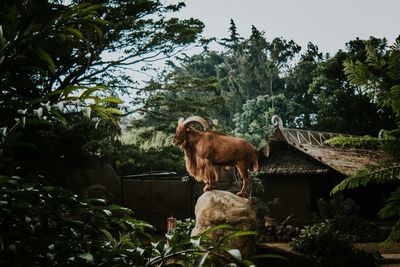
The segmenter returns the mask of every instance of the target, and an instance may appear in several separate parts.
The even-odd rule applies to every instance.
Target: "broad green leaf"
[[[110,241],[114,240],[114,239],[111,233],[105,229],[100,229],[99,231],[103,233],[106,238]]]
[[[84,38],[81,31],[75,28],[72,27],[68,27],[68,26],[63,29],[63,30],[68,32],[77,37],[80,39],[84,39]]]
[[[96,198],[88,198],[90,199],[86,199],[83,201],[91,205],[104,205],[108,202],[104,199]]]
[[[220,225],[219,225],[209,228],[199,235],[200,236],[202,237],[207,235],[211,232],[217,231],[218,230],[227,229],[234,230],[234,227],[230,225],[226,224],[222,224]]]
[[[196,267],[202,267],[206,260],[209,254],[209,252],[205,252],[207,253],[202,254],[197,260],[195,264]]]
[[[226,251],[234,258],[238,261],[241,261],[242,260],[242,256],[240,252],[240,250],[236,249],[233,249]]]
[[[52,73],[55,73],[56,67],[56,66],[53,60],[49,54],[44,50],[41,48],[38,47],[34,49],[35,53],[37,54],[40,59],[46,62],[49,69]]]
[[[87,263],[93,263],[94,259],[93,260],[93,255],[91,253],[87,252],[85,253],[79,254],[78,257],[83,259],[86,260]]]
[[[111,217],[112,216],[112,212],[109,210],[105,209],[101,210],[109,217]]]
[[[100,102],[105,102],[109,103],[120,104],[124,102],[120,99],[115,97],[108,97],[101,99]]]
[[[227,235],[221,240],[221,244],[227,241],[229,241],[238,237],[245,236],[254,236],[258,235],[258,233],[254,231],[236,231]]]
[[[105,110],[110,113],[114,115],[119,115],[119,116],[123,115],[123,112],[118,109],[114,108],[106,108]]]

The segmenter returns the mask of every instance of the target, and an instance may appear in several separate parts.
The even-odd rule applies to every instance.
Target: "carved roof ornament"
[[[378,139],[383,139],[385,135],[385,130],[383,129],[381,129],[378,134]]]
[[[274,125],[276,127],[283,128],[283,122],[281,118],[277,115],[273,115],[271,118],[271,122],[273,126]]]

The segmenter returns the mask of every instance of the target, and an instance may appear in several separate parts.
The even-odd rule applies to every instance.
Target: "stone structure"
[[[256,224],[256,214],[252,209],[249,200],[235,195],[227,191],[213,190],[214,191],[209,191],[200,196],[195,207],[196,225],[191,234],[193,236],[199,235],[207,229],[220,224],[227,224],[231,225],[238,230],[246,231],[255,230]],[[256,241],[254,236],[243,236],[232,240],[226,245],[233,248],[239,249],[243,255],[249,255],[255,252],[256,248]],[[220,230],[209,233],[209,236],[214,239],[219,239],[227,233],[226,230]]]

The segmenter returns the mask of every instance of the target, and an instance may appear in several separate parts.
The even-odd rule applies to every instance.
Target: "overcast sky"
[[[391,45],[400,33],[400,0],[267,0],[185,0],[187,6],[179,12],[179,17],[196,17],[205,23],[204,36],[209,37],[225,38],[229,35],[228,30],[231,18],[235,21],[239,34],[244,37],[248,37],[251,31],[251,24],[263,32],[269,41],[276,37],[282,37],[288,40],[293,40],[304,48],[310,40],[320,48],[320,52],[328,52],[332,54],[345,47],[345,43],[358,37],[365,40],[371,36],[379,38],[386,37]]]

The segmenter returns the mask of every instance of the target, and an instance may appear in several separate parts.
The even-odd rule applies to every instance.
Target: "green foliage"
[[[143,99],[139,99],[133,103],[138,106],[139,112],[147,114],[141,120],[144,124],[137,127],[152,126],[157,131],[161,130],[167,132],[175,131],[176,123],[180,117],[188,117],[194,115],[198,115],[207,119],[212,118],[218,119],[219,123],[227,121],[226,100],[222,94],[219,82],[217,79],[216,67],[222,60],[220,55],[216,52],[208,52],[206,51],[201,54],[180,59],[181,66],[170,63],[171,70],[157,80],[152,80],[148,84],[141,92],[143,95]]]
[[[235,264],[235,266],[250,266],[254,264],[251,258],[247,259],[242,256],[239,250],[228,247],[224,244],[230,240],[243,236],[252,236],[257,234],[251,231],[238,231],[229,225],[218,225],[208,229],[198,236],[191,237],[189,236],[183,239],[177,237],[181,232],[176,232],[166,235],[166,240],[156,243],[152,243],[153,248],[153,255],[149,262],[145,266],[163,266],[168,263],[176,264],[179,266],[224,266],[227,264]],[[222,230],[229,231],[226,235],[217,240],[211,238],[207,235],[213,232]]]
[[[400,240],[400,219],[399,221],[400,215],[399,205],[400,201],[400,186],[397,186],[397,187],[389,196],[386,200],[384,207],[380,210],[378,214],[381,218],[388,219],[388,218],[392,219],[393,218],[398,220],[395,222],[389,235],[386,239],[385,242],[386,244],[390,244],[399,240]]]
[[[317,68],[312,72],[314,77],[312,82],[309,86],[309,92],[314,96],[315,112],[317,122],[313,129],[326,131],[362,135],[368,134],[376,136],[380,129],[389,129],[394,127],[393,114],[391,110],[387,108],[382,108],[371,100],[371,96],[365,92],[358,86],[348,81],[343,68],[343,62],[350,60],[364,60],[366,57],[365,44],[368,43],[379,49],[386,44],[386,40],[377,39],[372,37],[366,41],[358,39],[348,42],[346,51],[339,50],[334,56],[319,63]]]
[[[298,107],[297,104],[287,99],[282,95],[272,96],[264,95],[248,101],[242,106],[243,112],[235,114],[234,120],[235,126],[233,133],[236,136],[244,138],[259,148],[261,148],[272,134],[276,127],[271,124],[271,117],[276,114],[279,114],[287,122],[288,126],[294,125],[296,111]],[[274,101],[275,105],[271,105]]]
[[[271,96],[276,95],[282,92],[283,84],[283,79],[279,76],[284,73],[289,66],[291,61],[296,55],[300,51],[300,47],[292,40],[288,41],[282,38],[275,38],[270,42],[265,39],[264,32],[259,31],[256,27],[252,26],[252,31],[251,35],[248,39],[244,40],[235,37],[235,24],[231,20],[231,38],[224,40],[223,45],[229,49],[225,54],[224,63],[220,66],[219,75],[219,79],[228,102],[231,116],[236,113],[241,112],[241,107],[247,101],[255,98],[261,95],[267,95]]]
[[[395,182],[399,180],[400,166],[398,163],[390,161],[385,161],[372,165],[368,165],[361,169],[357,171],[354,175],[347,178],[340,183],[332,189],[332,194],[338,193],[338,192],[343,190],[350,189],[358,188],[362,186],[365,186],[370,183],[382,184],[391,182]]]
[[[323,57],[321,52],[320,54],[317,46],[309,43],[307,47],[307,51],[302,55],[299,61],[296,65],[289,69],[287,75],[285,75],[285,89],[282,91],[285,97],[293,101],[299,105],[298,109],[296,111],[296,116],[302,119],[297,123],[299,127],[307,129],[312,129],[317,122],[315,118],[317,107],[315,99],[316,95],[309,90],[309,88],[313,81],[319,73],[319,67],[321,64]]]
[[[378,149],[380,146],[382,142],[381,140],[375,137],[367,136],[362,137],[356,136],[338,136],[333,138],[326,141],[324,143],[333,146],[338,146],[354,148],[371,149]]]
[[[187,221],[181,224],[180,229],[166,235],[164,239],[154,243],[149,232],[153,229],[151,225],[133,218],[132,210],[113,204],[109,204],[101,199],[78,200],[77,196],[61,188],[44,185],[34,179],[0,176],[0,262],[2,266],[133,266],[161,266],[173,264],[180,266],[215,266],[219,264],[225,264],[234,263],[238,266],[250,266],[255,264],[249,259],[245,259],[237,249],[227,247],[226,242],[242,236],[254,236],[256,232],[246,231],[238,231],[227,225],[216,226],[195,237],[190,237],[189,232],[193,225],[193,221]],[[227,234],[217,240],[211,239],[207,234],[220,230],[228,230]]]
[[[85,201],[78,200],[77,196],[61,188],[43,185],[36,180],[30,180],[14,177],[1,176],[0,209],[1,232],[0,239],[0,261],[2,266],[61,266],[65,265],[78,266],[86,266],[113,265],[126,266],[132,264],[141,266],[144,262],[141,254],[142,246],[140,238],[147,236],[147,233],[152,227],[146,223],[133,218],[131,210],[112,204],[108,204],[102,199],[89,199]]]
[[[395,44],[387,51],[385,42],[377,46],[371,39],[363,44],[365,49],[365,58],[354,60],[346,60],[344,63],[344,71],[349,81],[354,84],[360,86],[363,91],[368,94],[372,101],[376,102],[381,107],[391,108],[393,112],[397,117],[397,124],[400,125],[399,119],[400,109],[398,109],[400,101],[400,92],[398,88],[398,80],[400,76],[400,69],[398,63],[400,56],[400,38],[397,38]],[[399,130],[398,126],[396,130],[385,132],[384,137],[381,141],[381,146],[387,155],[382,161],[373,165],[369,165],[359,171],[354,175],[344,180],[332,190],[332,194],[343,190],[357,188],[364,186],[370,183],[383,184],[393,184],[397,185],[397,189],[389,196],[385,205],[378,214],[385,219],[389,217],[397,219],[387,240],[389,242],[398,240],[400,234],[399,221],[399,217],[396,211],[400,201],[398,197],[398,182],[400,175],[400,155],[398,151],[400,146]]]
[[[190,238],[191,234],[192,231],[195,226],[196,222],[194,219],[188,218],[184,220],[177,220],[176,224],[176,228],[171,231],[172,232],[167,234],[174,236],[172,237],[173,241],[171,242],[177,242],[180,240],[184,240]]]
[[[136,174],[159,171],[167,171],[176,172],[180,174],[185,174],[185,166],[182,153],[177,147],[171,146],[156,148],[143,149],[135,145],[120,145],[116,150],[116,159],[117,171],[119,175],[125,175]]]
[[[179,3],[167,5],[163,2],[152,0],[134,2],[126,0],[120,1],[101,1],[100,5],[82,1],[73,1],[69,4],[62,1],[44,1],[2,1],[0,5],[0,24],[2,28],[0,39],[0,76],[2,81],[0,107],[3,118],[13,120],[13,114],[9,114],[8,110],[24,109],[25,102],[35,98],[39,98],[57,90],[68,90],[68,87],[77,85],[90,87],[100,84],[104,84],[111,88],[114,95],[122,92],[126,93],[135,88],[134,76],[120,71],[129,68],[139,70],[148,61],[154,61],[165,55],[172,55],[178,48],[187,46],[200,39],[199,35],[205,25],[195,19],[179,20],[175,18],[167,18],[166,14],[180,10],[185,4]],[[106,98],[107,102],[116,104],[116,99]],[[104,109],[98,109],[97,113],[103,113]],[[56,100],[50,98],[51,104]]]
[[[400,187],[397,187],[395,191],[392,192],[388,198],[387,198],[385,207],[382,208],[378,214],[380,217],[385,218],[393,218],[400,217],[400,207],[398,204],[400,201]]]
[[[349,235],[343,234],[336,230],[332,221],[326,219],[326,221],[310,226],[305,226],[303,233],[292,242],[291,245],[296,252],[312,257],[316,261],[319,266],[336,266],[340,267],[351,266],[378,266],[377,260],[372,254],[355,249],[352,246],[353,238]]]
[[[358,242],[371,242],[380,241],[377,226],[374,224],[369,222],[364,218],[360,217],[360,206],[351,199],[349,198],[345,198],[341,195],[336,195],[328,201],[324,199],[319,199],[317,204],[318,208],[318,214],[319,220],[323,221],[327,219],[330,220],[334,229],[339,231],[344,234],[353,235]]]
[[[365,43],[366,58],[363,60],[348,60],[344,62],[344,70],[350,82],[361,86],[361,88],[369,94],[372,100],[377,102],[381,106],[386,107],[390,107],[396,115],[400,125],[400,86],[397,84],[400,76],[400,68],[398,63],[400,58],[400,38],[397,38],[394,44],[387,50],[380,49],[369,42]]]

